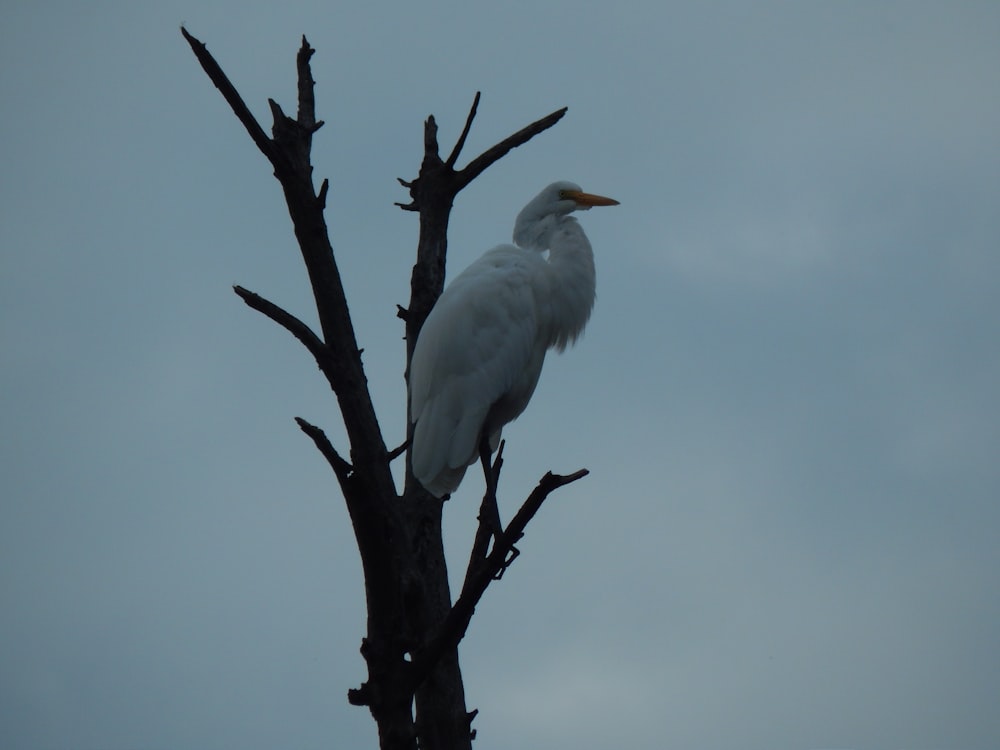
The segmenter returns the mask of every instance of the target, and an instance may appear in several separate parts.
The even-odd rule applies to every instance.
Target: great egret
[[[588,320],[595,300],[595,269],[591,245],[577,220],[569,215],[572,211],[619,204],[615,200],[583,192],[579,186],[569,182],[556,182],[542,190],[517,216],[513,234],[514,245],[500,245],[485,253],[450,283],[431,310],[419,334],[410,365],[410,421],[415,423],[411,454],[413,475],[434,496],[441,497],[457,489],[468,466],[479,458],[482,441],[487,439],[490,453],[498,448],[502,427],[523,413],[536,387],[547,349],[563,350],[578,338]]]

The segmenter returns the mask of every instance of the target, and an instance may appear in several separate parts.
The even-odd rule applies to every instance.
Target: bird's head
[[[618,201],[611,198],[585,192],[576,184],[566,181],[561,181],[552,184],[540,194],[539,198],[547,194],[551,195],[554,203],[564,210],[553,211],[567,213],[577,210],[588,210],[592,207],[599,206],[608,206],[619,205]]]
[[[580,186],[568,181],[558,181],[546,187],[522,209],[516,220],[514,234],[515,243],[523,247],[536,246],[554,220],[578,210],[587,210],[592,207],[618,205],[618,201],[602,196],[584,192]]]

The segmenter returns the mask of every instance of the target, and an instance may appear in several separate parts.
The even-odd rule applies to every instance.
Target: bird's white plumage
[[[536,386],[548,347],[564,348],[580,334],[591,312],[595,295],[595,276],[592,249],[577,221],[567,215],[572,211],[592,205],[610,205],[615,202],[586,194],[575,184],[562,182],[549,186],[523,209],[515,225],[515,245],[502,245],[490,250],[457,276],[442,294],[423,325],[410,364],[410,419],[415,423],[411,456],[413,474],[429,492],[439,497],[455,491],[469,465],[476,461],[482,435],[488,436],[492,451],[497,447],[503,425],[517,417],[527,405]]]

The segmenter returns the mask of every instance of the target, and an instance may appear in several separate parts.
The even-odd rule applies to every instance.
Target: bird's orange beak
[[[608,206],[619,205],[618,201],[611,198],[579,191],[566,191],[566,196],[574,201],[582,207]]]

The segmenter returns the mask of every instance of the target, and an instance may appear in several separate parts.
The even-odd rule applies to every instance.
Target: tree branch
[[[240,95],[211,54],[207,50],[206,45],[194,37],[182,26],[181,31],[202,67],[212,82],[220,91],[261,152],[273,163],[275,158],[274,144],[254,117]]]
[[[315,51],[310,46],[304,34],[300,49],[297,55],[298,93],[298,107],[297,120],[313,134],[325,124],[322,120],[317,121],[315,115],[315,98],[314,94],[315,82],[311,73],[310,60]]]
[[[392,461],[394,460],[404,453],[409,446],[409,442],[405,442],[388,452],[388,461]]]
[[[457,173],[457,186],[456,193],[467,185],[489,167],[508,153],[513,149],[525,143],[538,134],[550,128],[560,120],[566,113],[568,108],[564,107],[534,122],[500,142],[478,156]]]
[[[322,429],[308,422],[302,418],[296,416],[295,421],[303,432],[311,438],[317,447],[330,464],[339,482],[343,486],[348,482],[354,469],[336,450]]]
[[[557,475],[550,472],[546,473],[522,505],[500,537],[496,539],[489,555],[478,560],[470,559],[470,565],[462,591],[439,628],[413,658],[413,677],[419,684],[427,675],[441,656],[450,650],[455,648],[465,635],[475,609],[491,582],[496,579],[510,563],[508,557],[514,549],[514,544],[523,536],[525,528],[538,511],[550,493],[587,475],[589,470],[582,469],[569,475]]]
[[[273,118],[273,140],[267,137],[204,44],[182,29],[182,33],[209,77],[219,89],[255,142],[272,163],[275,176],[281,185],[312,288],[324,344],[330,354],[322,367],[337,397],[351,444],[354,463],[368,494],[381,498],[395,497],[395,492],[384,443],[369,392],[339,270],[334,257],[323,212],[326,194],[323,188],[318,197],[312,181],[311,140],[318,124],[315,118],[314,83],[309,62],[313,52],[304,36],[297,58],[298,78],[298,110],[301,120],[288,118],[274,100],[269,100]],[[291,329],[316,354],[320,351],[312,337],[306,335],[301,326],[293,325]],[[289,316],[277,321],[288,328]]]
[[[472,123],[476,115],[481,94],[482,93],[477,91],[462,131],[451,153],[446,161],[447,168],[453,168],[464,145],[471,128]]]
[[[437,138],[438,129],[434,115],[429,115],[425,122],[424,133],[424,137],[425,159],[430,158],[439,160],[439,146]]]
[[[233,287],[236,294],[241,297],[248,306],[260,312],[290,332],[305,346],[314,357],[320,369],[330,379],[329,369],[332,364],[332,357],[329,349],[323,341],[303,322],[277,305],[258,294],[237,285]]]

